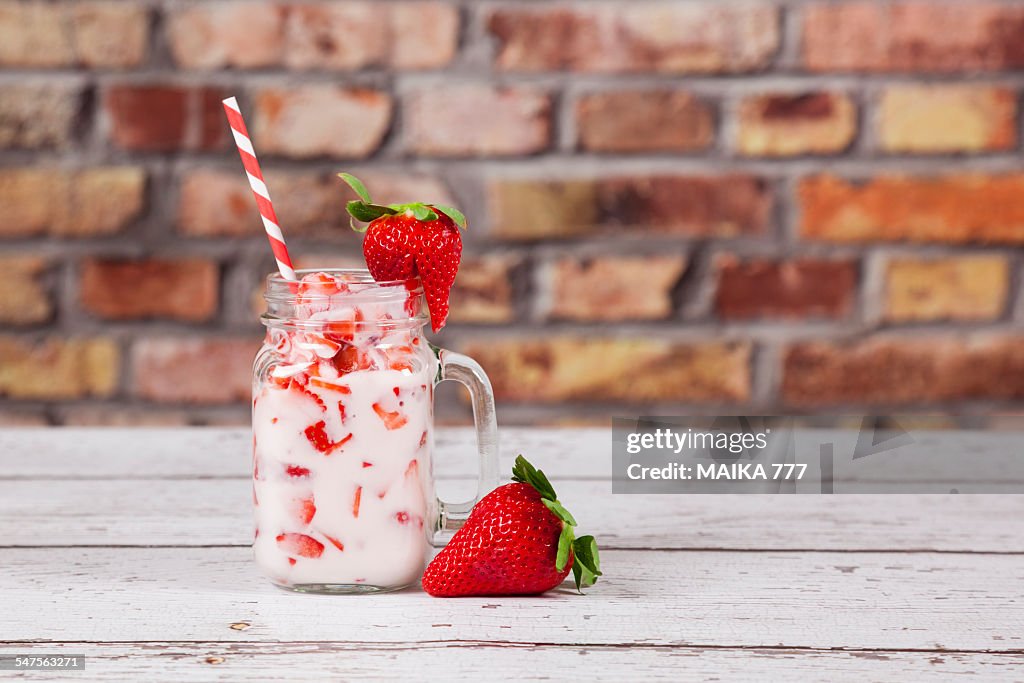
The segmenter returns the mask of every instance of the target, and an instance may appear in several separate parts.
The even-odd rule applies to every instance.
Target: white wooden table
[[[417,589],[388,595],[347,597],[296,595],[278,590],[262,579],[251,559],[249,432],[242,430],[183,429],[151,430],[31,429],[0,432],[0,654],[85,654],[86,671],[62,673],[62,680],[202,680],[427,679],[536,677],[554,680],[719,679],[883,680],[1024,679],[1024,495],[619,496],[611,495],[609,430],[502,430],[503,472],[519,451],[548,472],[565,504],[601,543],[605,577],[583,597],[567,587],[535,598],[434,599]],[[471,490],[474,455],[469,432],[442,430],[438,443],[439,490],[450,497]],[[0,676],[44,680],[42,672],[0,672]]]

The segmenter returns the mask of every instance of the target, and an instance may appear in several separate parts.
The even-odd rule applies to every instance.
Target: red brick
[[[920,338],[886,338],[846,344],[812,342],[793,345],[786,353],[784,363],[783,398],[792,406],[875,405],[933,404],[955,401],[1024,399],[1024,338],[978,339],[932,338],[925,340]]]
[[[287,25],[287,64],[294,68],[358,69],[373,66],[384,66],[402,69],[424,69],[444,66],[454,58],[458,40],[459,20],[457,8],[451,4],[439,2],[403,2],[395,3],[349,2],[299,5],[289,13]]]
[[[249,68],[270,67],[281,64],[284,54],[284,8],[271,3],[241,2],[207,2],[172,8],[168,17],[168,39],[171,52],[177,64],[189,69],[215,69],[229,67]]]
[[[285,89],[269,89],[259,92],[255,99],[254,114],[250,130],[262,154],[277,154],[299,158],[326,156],[356,158],[369,156],[379,147],[390,124],[392,108],[391,98],[383,92],[361,89],[348,89],[332,86],[311,85]]]
[[[255,200],[242,172],[229,172],[198,169],[188,173],[182,180],[178,207],[178,230],[186,235],[199,237],[230,236],[243,237],[257,235],[262,227]],[[274,197],[276,184],[268,184]],[[279,210],[275,199],[275,210]]]
[[[88,67],[108,67],[115,68],[137,66],[146,58],[148,33],[148,11],[144,6],[122,2],[56,2],[0,0],[0,65],[20,67],[62,67],[80,65]]]
[[[648,256],[564,257],[550,263],[543,269],[541,279],[548,289],[542,296],[548,303],[546,313],[549,318],[584,321],[608,321],[662,319],[670,316],[673,310],[672,293],[686,267],[687,261],[683,255]]]
[[[766,317],[795,318],[821,317],[840,318],[849,314],[856,296],[857,268],[855,262],[842,260],[797,259],[783,261],[760,258],[743,261],[732,255],[719,257],[716,264],[718,279],[714,306],[719,317],[726,319],[742,319]]]
[[[1008,88],[981,86],[948,85],[928,86],[911,85],[907,86],[892,86],[886,89],[882,96],[878,118],[878,135],[881,149],[890,152],[931,153],[1000,151],[1015,148],[1017,140],[1017,105],[1015,92]]]
[[[31,149],[68,147],[73,139],[73,124],[80,104],[78,87],[58,85],[12,85],[0,85],[0,148],[24,148]]]
[[[62,4],[70,11],[69,23],[73,26],[74,44],[78,63],[89,68],[114,67],[133,67],[142,64],[148,53],[149,11],[143,3],[107,2],[75,2]]]
[[[604,152],[685,151],[704,150],[713,143],[715,133],[714,114],[710,106],[688,93],[680,91],[660,90],[656,91],[622,91],[588,94],[581,98],[576,111],[580,145],[584,150]]]
[[[0,223],[0,237],[20,237],[43,234],[73,237],[100,236],[120,232],[140,215],[144,206],[145,174],[141,169],[133,167],[97,167],[81,170],[37,167],[29,169],[0,169],[0,205],[4,210],[4,216]]]
[[[774,93],[745,97],[738,106],[737,150],[746,155],[783,156],[835,153],[845,150],[855,138],[857,127],[857,115],[855,106],[849,97],[841,93],[825,92],[808,92],[796,94]]]
[[[750,393],[750,345],[722,343],[680,343],[648,337],[638,339],[557,337],[549,339],[515,340],[509,338],[466,343],[465,352],[477,360],[489,374],[497,400],[549,403],[568,401],[620,401],[637,402],[670,401],[720,404],[746,401]]]
[[[992,255],[940,258],[895,258],[886,265],[884,315],[889,321],[972,320],[995,320],[1006,310],[1010,282],[1010,265],[1004,257]]]
[[[859,184],[827,175],[803,179],[798,190],[801,212],[801,232],[804,238],[843,241],[899,240],[955,243],[982,242],[1024,243],[1024,174],[991,175],[959,174],[930,178],[880,176]]]
[[[426,69],[444,66],[454,58],[458,42],[459,16],[455,5],[443,2],[405,2],[383,3],[366,1],[341,3],[311,2],[302,4],[209,2],[172,11],[169,22],[169,37],[172,54],[179,65],[193,69],[254,68],[285,66],[295,69],[352,70],[376,66],[403,69]]]
[[[102,318],[116,320],[147,318],[168,318],[192,322],[208,320],[216,314],[219,300],[219,272],[215,262],[197,259],[175,260],[154,259],[144,260],[109,259],[91,259],[83,262],[79,286],[79,295],[83,309]]]
[[[545,150],[551,143],[551,101],[548,95],[532,90],[489,87],[485,85],[456,85],[443,88],[443,101],[439,102],[436,87],[418,92],[406,97],[405,114],[407,123],[406,144],[411,151],[424,155],[460,156],[529,154]]]
[[[0,256],[0,272],[4,281],[0,289],[0,322],[14,324],[32,324],[45,322],[50,319],[54,307],[49,289],[42,281],[42,276],[51,264],[46,260],[37,256]]]
[[[511,322],[515,317],[515,306],[512,273],[522,260],[512,256],[500,254],[493,254],[480,257],[464,257],[450,297],[451,309],[449,321],[459,323],[478,323],[495,324]]]
[[[637,231],[697,237],[729,237],[764,234],[771,219],[772,199],[768,186],[757,178],[745,175],[708,176],[665,176],[530,180],[495,179],[489,187],[492,236],[505,239],[533,239],[560,238],[591,234],[626,234]]]
[[[241,172],[198,169],[183,177],[179,204],[178,227],[183,234],[200,237],[260,235],[263,228],[251,191]],[[265,170],[265,178],[274,201],[275,209],[286,235],[314,235],[349,240],[359,238],[351,233],[344,203],[356,196],[333,174],[313,174],[297,172]],[[453,200],[444,185],[432,177],[413,173],[367,172],[358,174],[370,190],[376,202],[391,203],[419,200],[451,204]]]
[[[780,42],[778,13],[774,7],[747,3],[724,3],[706,4],[633,1],[629,3],[601,3],[588,6],[553,4],[537,7],[509,7],[496,10],[489,16],[488,29],[498,42],[497,63],[503,69],[519,71],[567,70],[612,73],[647,71],[670,73],[732,73],[760,70],[771,62]]]
[[[851,71],[884,72],[916,71],[931,72],[965,72],[1019,68],[1024,65],[1024,50],[1021,39],[1024,28],[1024,7],[1008,3],[979,0],[968,2],[939,2],[918,0],[882,3],[869,0],[852,2],[819,2],[806,7],[803,32],[803,60],[809,69],[817,71]]]
[[[132,351],[132,370],[136,395],[144,399],[160,402],[211,404],[249,401],[251,395],[252,363],[260,344],[258,339],[219,339],[192,337],[175,338],[166,337],[143,339],[136,342]]]
[[[67,21],[64,7],[58,4],[38,1],[27,2],[14,0],[4,0],[0,5],[0,64],[7,66],[38,67],[53,67],[71,65],[74,61],[72,28]]]
[[[122,148],[143,151],[209,150],[224,147],[227,141],[227,127],[223,120],[223,110],[220,104],[222,93],[214,89],[161,85],[116,85],[108,88],[105,94],[105,109],[110,119],[110,135],[112,142]]]
[[[44,400],[110,396],[115,392],[119,374],[119,353],[117,347],[111,340],[58,337],[37,340],[6,336],[0,338],[0,395],[18,399],[35,399]]]

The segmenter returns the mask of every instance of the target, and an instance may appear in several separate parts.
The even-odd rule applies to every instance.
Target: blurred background
[[[251,360],[260,342],[261,280],[274,264],[221,109],[221,97],[238,95],[291,251],[300,266],[359,265],[362,239],[347,226],[340,169],[360,175],[379,201],[432,200],[461,206],[471,219],[449,326],[436,341],[477,357],[493,379],[502,424],[607,424],[613,414],[899,412],[919,415],[923,424],[1014,425],[1024,409],[1024,171],[1021,164],[1024,1],[948,1],[516,0],[360,0],[348,2],[0,0],[0,424],[244,424],[248,418]],[[469,409],[452,388],[442,395],[441,420],[466,421]]]

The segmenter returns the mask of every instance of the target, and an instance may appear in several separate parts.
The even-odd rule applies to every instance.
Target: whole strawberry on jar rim
[[[438,204],[413,203],[382,205],[373,203],[367,189],[359,179],[349,173],[338,173],[340,177],[355,191],[359,198],[348,202],[346,208],[351,217],[350,224],[353,230],[364,233],[363,250],[367,268],[376,281],[406,280],[418,276],[421,280],[430,316],[432,331],[437,332],[445,325],[449,310],[449,295],[461,262],[462,242],[459,230],[466,227],[466,217],[455,208]],[[357,225],[356,221],[369,225]]]

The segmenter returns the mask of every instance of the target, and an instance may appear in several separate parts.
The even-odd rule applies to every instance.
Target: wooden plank
[[[1024,552],[1024,497],[988,495],[965,496],[863,495],[825,496],[768,496],[611,495],[608,481],[556,481],[559,495],[587,531],[595,534],[606,548],[666,548],[870,550],[911,550]],[[0,546],[127,545],[184,546],[219,545],[247,545],[252,539],[250,482],[242,479],[207,480],[0,480]],[[474,487],[470,480],[447,480],[438,486],[439,493],[454,500],[468,495]]]
[[[66,674],[67,678],[84,675],[95,681],[221,681],[229,677],[280,681],[345,680],[420,680],[429,675],[441,680],[496,680],[547,676],[557,679],[572,666],[579,676],[562,675],[562,680],[614,681],[633,680],[706,680],[755,681],[793,679],[802,681],[875,680],[945,681],[960,676],[976,676],[988,680],[1019,680],[1024,654],[906,652],[882,650],[832,651],[751,648],[736,649],[680,647],[546,646],[513,643],[498,645],[475,642],[370,644],[322,643],[279,643],[271,644],[204,642],[194,643],[154,642],[135,644],[56,644],[0,645],[0,654],[86,654],[86,672]]]
[[[245,478],[251,474],[251,432],[245,428],[118,428],[28,428],[0,429],[0,479],[107,478]],[[523,428],[501,429],[503,448],[501,472],[510,472],[516,453],[535,454],[552,476],[610,476],[610,430],[594,429],[543,430]],[[435,472],[441,477],[475,477],[477,470],[474,432],[467,428],[437,428]]]
[[[248,429],[196,428],[128,429],[79,428],[37,429],[0,429],[0,479],[67,478],[215,478],[247,477],[250,470],[251,435]],[[916,455],[877,454],[850,463],[843,449],[850,445],[852,435],[831,430],[804,430],[803,451],[820,442],[837,442],[835,481],[936,482],[955,484],[993,481],[993,472],[1007,490],[1024,491],[1023,436],[1019,433],[932,431],[914,433]],[[611,478],[611,429],[550,429],[510,428],[501,430],[501,473],[508,473],[516,454],[524,453],[553,478]],[[438,428],[436,445],[435,471],[439,477],[470,477],[476,474],[476,454],[473,432],[465,428]],[[816,462],[817,455],[811,454],[806,462]]]
[[[606,577],[583,597],[566,587],[540,597],[439,600],[414,589],[388,595],[352,597],[293,595],[271,586],[258,573],[247,548],[5,549],[0,591],[5,603],[0,613],[0,641],[273,641],[432,642],[452,640],[582,645],[688,645],[693,646],[1024,651],[1024,611],[1020,606],[1020,588],[1024,583],[1024,563],[1012,556],[939,554],[745,553],[717,552],[609,551],[602,556]],[[232,630],[232,623],[251,623],[246,631]]]

